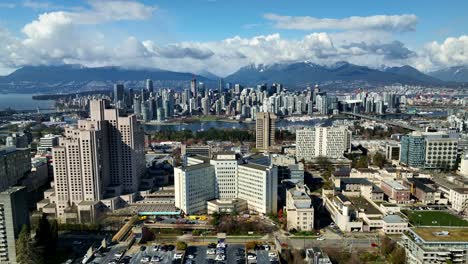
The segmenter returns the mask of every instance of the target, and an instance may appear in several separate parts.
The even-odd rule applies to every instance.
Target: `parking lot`
[[[249,251],[249,255],[254,254],[255,254],[256,259],[252,259],[248,258],[248,262],[246,263],[268,264],[275,263],[279,263],[278,260],[278,256],[271,250],[262,246],[258,246],[253,250]],[[270,254],[274,254],[275,256],[274,257],[270,256]]]
[[[215,258],[216,255],[214,254],[207,255],[208,246],[189,246],[186,251],[185,255],[186,263],[190,263],[194,264],[215,263],[235,264],[240,263],[245,263],[245,256],[244,245],[238,244],[229,244],[226,248],[226,260],[222,261],[216,261]],[[192,255],[193,259],[189,260],[188,255]]]
[[[165,264],[178,263],[173,261],[174,256],[175,252],[174,246],[169,246],[164,249],[155,245],[149,246],[144,246],[144,248],[138,248],[137,251],[129,252],[125,255],[131,257],[131,258],[129,263],[133,264],[148,263],[158,263]],[[151,261],[146,262],[145,259],[149,260]]]

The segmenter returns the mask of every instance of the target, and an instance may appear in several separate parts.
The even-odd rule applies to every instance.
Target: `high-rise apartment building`
[[[350,149],[351,145],[351,132],[345,127],[331,126],[333,127],[322,127],[306,128],[296,131],[296,156],[298,160],[303,160],[309,161],[318,157],[337,158],[341,158],[344,152]]]
[[[121,194],[134,192],[138,190],[140,177],[145,172],[144,145],[144,135],[134,115],[120,117],[117,109],[107,109],[105,100],[92,100],[90,104],[90,118],[86,120],[79,120],[76,127],[67,128],[64,135],[59,140],[59,146],[53,148],[55,195],[56,201],[50,201],[56,205],[56,211],[58,218],[64,217],[65,212],[73,205],[78,205],[82,202],[95,202],[107,196],[116,196]]]
[[[123,102],[124,98],[124,85],[122,84],[114,84],[114,103]]]
[[[153,86],[153,81],[151,79],[147,79],[146,82],[146,89],[149,95],[150,94],[154,92],[153,89],[154,89]]]
[[[194,98],[198,97],[197,96],[197,83],[195,78],[191,80],[190,85],[191,96]]]
[[[21,186],[19,187],[11,187],[0,193],[0,263],[7,263],[14,264],[18,263],[16,257],[16,246],[15,241],[18,237],[23,225],[29,225],[29,214],[27,202],[27,194],[26,187]]]
[[[256,148],[260,150],[267,150],[275,144],[275,135],[276,121],[277,117],[273,113],[267,112],[258,112],[256,116]]]

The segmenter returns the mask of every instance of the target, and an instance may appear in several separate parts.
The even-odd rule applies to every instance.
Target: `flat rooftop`
[[[242,166],[258,170],[266,171],[268,168],[269,167],[257,164],[251,163],[249,163],[245,164],[239,165]]]
[[[393,180],[384,180],[383,182],[389,186],[393,189],[401,191],[406,190],[408,190],[408,188],[407,188],[398,182]]]
[[[200,169],[205,168],[213,166],[212,165],[208,163],[200,163],[202,164],[197,164],[188,166],[183,169],[186,171],[191,171]]]
[[[422,239],[426,242],[459,242],[468,243],[468,228],[462,228],[434,227],[435,228],[429,227],[423,227],[419,228],[412,228],[411,230]],[[448,232],[448,234],[444,236],[443,232]]]
[[[362,211],[367,214],[383,214],[377,208],[364,198],[360,197],[350,197],[348,196],[349,201],[351,201],[352,205],[356,210],[360,212]]]

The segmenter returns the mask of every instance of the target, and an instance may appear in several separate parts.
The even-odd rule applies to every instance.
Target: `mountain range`
[[[464,82],[468,82],[468,65],[464,65],[462,66],[458,66],[447,68],[432,72],[429,73],[429,75],[444,81]]]
[[[392,67],[381,70],[374,69],[364,66],[355,65],[347,62],[340,62],[327,66],[317,64],[305,61],[286,64],[258,65],[249,65],[226,77],[226,81],[234,82],[236,80],[247,85],[253,85],[261,83],[266,83],[279,82],[294,87],[304,87],[312,84],[316,82],[326,86],[328,85],[339,86],[360,86],[358,87],[369,86],[386,85],[398,83],[416,85],[440,85],[445,82],[438,79],[427,75],[410,66]]]
[[[325,87],[332,87],[337,89],[356,88],[372,88],[380,85],[401,84],[433,86],[442,85],[457,86],[459,82],[468,82],[468,66],[453,67],[425,74],[410,66],[390,67],[375,69],[346,62],[338,62],[331,65],[321,65],[306,61],[302,62],[250,65],[241,68],[224,79],[225,82],[238,83],[251,86],[263,83],[281,83],[290,88],[301,88],[318,83]],[[145,87],[145,79],[152,79],[156,87],[163,87],[178,88],[189,87],[190,80],[194,78],[205,83],[209,87],[218,87],[218,77],[208,71],[204,71],[199,74],[195,74],[187,72],[178,72],[156,69],[129,69],[118,67],[101,67],[91,68],[78,65],[61,65],[59,66],[25,66],[6,76],[0,76],[0,93],[8,92],[23,93],[61,93],[80,92],[100,90],[110,90],[114,83],[123,83],[128,87],[138,88]]]
[[[152,79],[156,87],[181,87],[188,86],[191,79],[195,78],[200,81],[214,84],[216,82],[204,76],[189,73],[177,72],[155,69],[127,69],[119,67],[102,67],[90,68],[79,65],[61,65],[59,66],[27,66],[19,69],[6,76],[0,76],[0,92],[37,93],[59,93],[80,92],[98,90],[110,90],[115,83],[124,83],[126,86],[139,88],[145,86],[145,79]]]

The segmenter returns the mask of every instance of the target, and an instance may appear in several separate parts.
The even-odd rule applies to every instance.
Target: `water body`
[[[32,98],[33,94],[18,94],[10,93],[8,94],[0,94],[0,110],[3,110],[7,108],[11,108],[15,110],[36,110],[37,108],[42,109],[49,109],[54,107],[54,100],[33,100]]]
[[[184,130],[199,131],[205,131],[211,128],[222,129],[253,129],[256,123],[240,123],[236,122],[216,121],[198,121],[200,122],[169,124],[171,123],[159,124],[156,123],[152,124],[145,124],[144,127],[145,132],[149,133],[161,131],[180,131]],[[331,119],[325,120],[316,120],[302,121],[294,122],[285,120],[281,120],[277,122],[276,127],[280,129],[288,129],[292,127],[302,127],[313,126],[319,124],[331,124]]]

